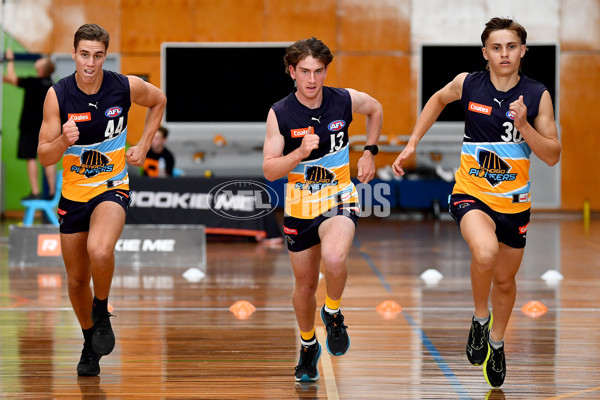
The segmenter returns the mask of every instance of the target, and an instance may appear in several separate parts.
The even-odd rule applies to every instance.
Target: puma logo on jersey
[[[91,107],[92,107],[96,108],[98,111],[97,103],[98,105],[98,102],[94,103],[91,103],[91,102],[87,104]]]
[[[502,105],[502,101],[503,103],[504,99],[499,100],[495,98],[493,100],[499,104],[499,107],[503,106]]]

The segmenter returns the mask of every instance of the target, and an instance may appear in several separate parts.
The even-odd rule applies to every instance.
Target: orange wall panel
[[[111,38],[109,46],[109,51],[113,53],[117,53],[121,52],[121,45],[120,41],[121,31],[121,21],[120,17],[121,9],[119,0],[110,0],[99,2],[75,0],[53,0],[53,21],[54,25],[53,34],[53,52],[71,52],[73,47],[73,37],[76,30],[82,25],[88,23],[95,23],[107,30]]]
[[[600,113],[598,113],[598,93],[600,93],[600,54],[589,54],[573,53],[561,55],[561,70],[560,119],[562,130],[562,147],[561,168],[562,174],[562,208],[566,210],[580,210],[585,200],[589,200],[593,210],[600,210],[600,176],[596,173],[598,161],[597,151],[600,147],[600,136],[597,131],[600,124]]]
[[[388,56],[384,55],[362,56],[355,56],[341,55],[334,61],[338,79],[338,86],[351,88],[367,93],[378,100],[384,108],[384,122],[382,134],[393,137],[410,133],[415,121],[415,97],[410,72],[410,56]],[[356,114],[353,129],[354,134],[364,135],[366,131],[365,126],[365,118]]]
[[[358,0],[340,0],[339,25],[340,49],[344,51],[410,51],[410,0],[405,0],[392,2],[385,0],[362,1]]]
[[[266,2],[265,15],[265,41],[287,41],[292,42],[297,40],[314,36],[324,42],[333,52],[337,50],[337,36],[336,27],[337,21],[336,4],[336,0],[308,0],[300,2],[285,0],[272,0]]]
[[[192,0],[172,0],[168,1],[156,0],[122,0],[122,32],[121,41],[122,51],[126,53],[131,52],[141,53],[146,52],[159,52],[161,42],[166,41],[192,41]]]
[[[264,41],[264,11],[264,0],[221,0],[217,1],[211,0],[194,0],[191,12],[193,22],[191,40],[196,41],[227,42],[232,41],[238,42],[259,41]]]

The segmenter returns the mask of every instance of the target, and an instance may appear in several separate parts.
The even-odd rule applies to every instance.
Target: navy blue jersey
[[[497,91],[490,79],[490,73],[485,71],[468,74],[463,83],[461,105],[465,112],[465,133],[463,143],[460,168],[456,174],[456,183],[453,193],[469,194],[480,199],[496,211],[504,213],[518,213],[530,208],[530,193],[529,170],[531,149],[514,125],[513,119],[508,107],[522,95],[527,109],[527,119],[532,126],[538,114],[540,101],[543,93],[546,89],[544,85],[523,75],[515,86],[506,92]]]
[[[129,80],[126,76],[110,71],[104,70],[102,83],[98,93],[88,95],[78,88],[74,74],[62,79],[53,86],[59,105],[61,124],[65,123],[71,118],[76,122],[80,135],[78,141],[67,149],[63,158],[63,196],[71,200],[84,202],[109,189],[117,187],[128,190],[128,179],[125,155],[125,149],[127,130],[127,117],[131,104]]]
[[[343,203],[359,203],[355,187],[351,181],[349,164],[348,131],[352,118],[352,101],[348,90],[323,86],[323,102],[318,109],[310,109],[299,102],[294,92],[272,106],[276,116],[280,133],[285,139],[283,155],[287,155],[299,147],[305,134],[313,133],[319,136],[319,147],[289,173],[286,198],[286,214],[298,218],[311,219]]]

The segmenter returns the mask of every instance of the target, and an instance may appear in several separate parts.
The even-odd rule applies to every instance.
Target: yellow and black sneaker
[[[317,365],[321,354],[321,346],[317,341],[315,344],[307,346],[301,345],[299,361],[297,366],[295,368],[295,380],[298,382],[317,382],[320,376]]]
[[[504,350],[504,345],[503,345],[497,349],[488,344],[489,349],[488,354],[483,366],[484,375],[489,385],[496,388],[501,386],[505,380],[506,370],[506,366]]]
[[[476,321],[473,315],[472,323],[466,347],[466,354],[469,361],[472,365],[482,365],[484,362],[488,354],[488,345],[489,335],[493,321],[493,317],[491,313],[490,314],[489,320],[483,325]]]

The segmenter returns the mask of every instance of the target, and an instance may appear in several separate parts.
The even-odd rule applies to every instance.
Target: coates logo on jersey
[[[510,110],[506,112],[506,117],[512,120],[514,120],[514,116],[513,116],[511,111]]]
[[[69,113],[68,116],[68,120],[72,120],[76,122],[81,122],[90,121],[92,120],[90,111],[85,113]]]
[[[345,121],[343,120],[338,120],[331,122],[328,126],[328,130],[333,131],[338,131],[345,127]]]
[[[468,110],[471,111],[487,115],[490,115],[492,111],[492,107],[486,105],[475,103],[471,101],[470,101],[468,106]]]
[[[118,106],[115,106],[110,108],[105,111],[105,116],[110,118],[114,118],[118,116],[122,113],[122,108]]]
[[[308,134],[313,134],[315,129],[311,126],[310,126],[306,128],[295,129],[291,129],[291,137],[294,138],[300,138],[305,136]]]

